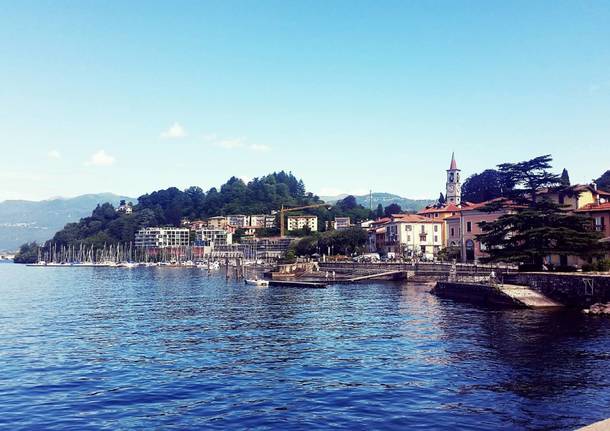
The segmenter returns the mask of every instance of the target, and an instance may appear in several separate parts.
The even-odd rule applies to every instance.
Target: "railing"
[[[327,262],[320,264],[320,269],[332,271],[362,274],[372,274],[387,271],[404,271],[411,272],[416,276],[426,276],[433,277],[444,280],[449,280],[450,276],[457,281],[470,282],[477,282],[488,281],[495,279],[502,283],[505,274],[517,273],[517,268],[512,266],[501,265],[458,264],[425,262],[413,263],[395,262],[373,263],[339,262]]]

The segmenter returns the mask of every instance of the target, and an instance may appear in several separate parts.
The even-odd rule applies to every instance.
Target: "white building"
[[[249,218],[248,226],[252,227],[253,228],[265,228],[266,226],[266,218],[267,216],[263,214],[264,215],[251,215],[247,218]]]
[[[347,229],[351,226],[351,222],[350,217],[335,217],[334,224],[334,229],[338,230]]]
[[[385,230],[384,249],[379,251],[387,253],[392,252],[399,256],[425,258],[430,260],[434,259],[440,250],[443,244],[442,231],[443,221],[435,221],[422,216],[414,215],[394,215],[382,226]]]
[[[125,200],[121,200],[119,205],[116,211],[120,213],[129,214],[133,213],[133,205],[130,201],[127,204]]]
[[[135,246],[148,248],[153,247],[159,248],[170,247],[189,246],[189,228],[163,227],[147,227],[149,228],[140,229],[135,236]]]
[[[214,247],[217,246],[223,246],[232,244],[232,234],[222,229],[210,228],[202,228],[196,232],[196,237],[197,245]]]
[[[317,216],[305,215],[300,215],[298,216],[288,216],[287,221],[287,230],[290,231],[295,230],[299,230],[307,228],[314,232],[318,230],[318,220]]]
[[[266,215],[265,218],[265,228],[273,228],[277,226],[276,214],[275,216],[272,211],[272,215]]]
[[[239,228],[247,226],[249,222],[249,217],[245,215],[241,215],[240,214],[236,215],[229,215],[225,218],[227,218],[227,223],[232,226]]]
[[[211,228],[220,229],[224,229],[227,225],[227,218],[220,216],[214,216],[216,217],[211,217],[207,219],[207,226]]]

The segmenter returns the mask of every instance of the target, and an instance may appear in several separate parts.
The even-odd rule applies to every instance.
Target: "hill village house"
[[[482,211],[489,202],[474,203],[462,201],[460,172],[453,153],[447,174],[446,187],[446,203],[442,205],[431,205],[420,211],[415,215],[407,215],[401,214],[377,220],[371,224],[368,239],[369,252],[377,252],[381,254],[394,253],[398,256],[417,257],[431,260],[436,257],[441,248],[453,248],[458,250],[462,262],[477,262],[487,254],[484,246],[475,238],[481,233],[480,222],[493,222],[506,213],[506,209],[493,212]],[[547,190],[545,196],[553,201],[565,206],[572,211],[589,214],[594,221],[595,229],[603,233],[606,241],[610,241],[610,193],[599,191],[594,183],[587,185],[575,185],[560,191]],[[583,263],[575,256],[549,256],[546,261],[555,265],[579,265]]]
[[[494,222],[508,210],[489,212],[482,210],[488,202],[474,203],[462,201],[461,182],[461,173],[453,154],[449,168],[446,172],[446,202],[442,205],[431,205],[415,214],[398,214],[361,223],[360,227],[368,232],[368,251],[399,257],[434,260],[442,249],[451,248],[459,251],[461,262],[476,262],[486,255],[485,247],[476,238],[481,233],[480,222]],[[257,230],[277,227],[277,214],[250,215],[234,214],[232,215],[211,217],[205,220],[184,221],[182,227],[153,227],[142,229],[136,233],[135,246],[150,249],[158,249],[189,246],[200,248],[203,255],[221,256],[242,253],[246,250],[267,257],[281,257],[290,247],[291,238],[257,238]],[[594,223],[595,229],[603,233],[606,241],[610,241],[610,193],[599,191],[595,184],[575,185],[560,191],[547,190],[545,196],[573,211],[590,215]],[[318,231],[318,220],[315,215],[288,215],[287,220],[287,232],[307,228],[312,231]],[[547,262],[557,265],[578,265],[582,263],[575,257],[550,256]],[[346,229],[353,225],[348,217],[337,217],[334,221],[327,224],[326,229]],[[241,244],[235,244],[232,237],[239,228],[243,234]],[[131,209],[131,205],[123,205],[118,210],[126,212]]]

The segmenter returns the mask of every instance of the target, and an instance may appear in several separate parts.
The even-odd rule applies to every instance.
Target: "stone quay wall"
[[[504,283],[528,286],[533,289],[569,307],[585,308],[595,303],[606,303],[610,302],[610,275],[601,275],[577,273],[550,273],[543,272],[539,273],[520,273],[506,274],[503,279]]]
[[[477,283],[439,281],[431,291],[435,295],[442,298],[447,298],[459,301],[497,307],[522,308],[525,306],[493,286]]]

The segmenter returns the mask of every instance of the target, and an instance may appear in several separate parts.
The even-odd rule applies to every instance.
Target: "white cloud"
[[[108,154],[103,150],[99,150],[91,156],[89,160],[84,165],[91,166],[108,166],[112,165],[116,161],[114,157]]]
[[[47,153],[49,159],[57,160],[61,159],[61,153],[57,150],[52,150]]]
[[[178,139],[183,138],[187,136],[187,132],[186,131],[178,122],[174,122],[167,130],[161,133],[161,138],[166,139]]]

